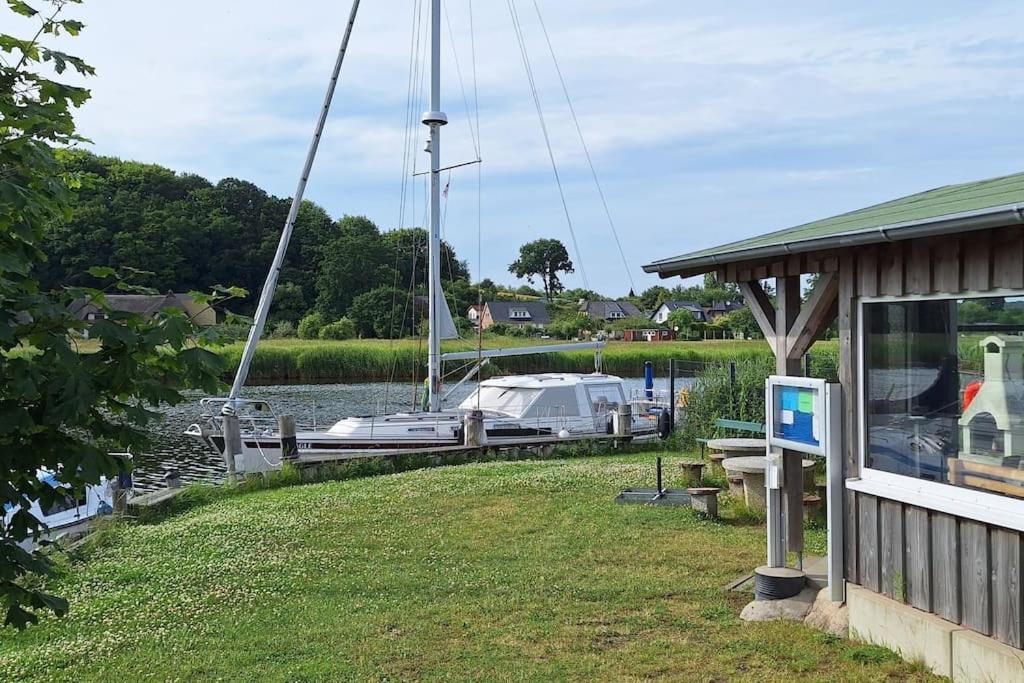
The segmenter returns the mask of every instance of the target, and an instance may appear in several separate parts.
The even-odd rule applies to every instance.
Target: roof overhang
[[[802,240],[786,241],[750,248],[731,250],[725,245],[712,253],[699,252],[691,257],[687,255],[656,261],[642,267],[646,273],[657,273],[662,279],[677,276],[687,277],[710,272],[731,263],[774,258],[827,249],[837,249],[974,231],[1024,223],[1024,204],[1015,203],[967,212],[951,214],[913,221],[879,226]]]

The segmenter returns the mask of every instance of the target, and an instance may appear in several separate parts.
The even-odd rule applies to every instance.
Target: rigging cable
[[[631,291],[636,291],[635,284],[613,219],[601,184],[580,124],[562,71],[557,58],[537,0],[532,0],[535,10],[567,103],[575,127],[605,213],[630,283]]]
[[[422,67],[420,56],[420,47],[422,36],[422,26],[423,4],[422,0],[416,0],[412,13],[413,17],[410,35],[410,43],[404,137],[403,142],[403,159],[399,205],[399,217],[396,229],[404,226],[408,196],[415,194],[408,191],[410,164],[415,165],[415,148],[417,141],[414,132],[415,109],[417,102],[416,93]],[[390,389],[396,375],[399,355],[394,346],[395,311],[397,307],[397,298],[400,273],[399,266],[401,250],[397,249],[395,259],[392,304],[389,319],[389,336],[391,340],[389,348],[395,352],[385,388],[384,410],[385,414],[389,408]],[[401,321],[404,321],[406,311],[403,310]]]
[[[484,306],[482,284],[483,276],[482,241],[482,163],[477,165],[477,221],[478,283],[477,342],[478,383],[482,380],[483,363],[482,352],[483,333],[482,320]],[[478,157],[482,143],[482,136],[480,125],[477,65],[475,43],[475,31],[473,9],[473,0],[468,0],[472,72],[473,82],[474,114],[478,133]],[[480,408],[480,390],[476,391],[478,411]]]
[[[575,232],[557,165],[553,151],[540,99],[519,18],[515,5],[515,0],[506,0],[520,49],[521,55],[531,91],[549,157],[552,167],[580,270],[585,290],[590,288],[581,253]]]

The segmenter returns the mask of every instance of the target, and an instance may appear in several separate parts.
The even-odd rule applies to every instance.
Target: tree
[[[326,325],[319,332],[319,338],[325,340],[346,340],[354,338],[356,334],[355,326],[352,321],[346,318],[342,318],[337,321]]]
[[[323,247],[321,267],[317,279],[317,309],[329,317],[338,317],[346,314],[356,296],[382,285],[394,286],[396,279],[392,268],[395,262],[394,252],[385,243],[376,225],[367,218],[359,216],[346,216],[338,222],[336,235]],[[399,277],[398,284],[405,287]]]
[[[305,299],[302,286],[295,282],[288,281],[278,284],[271,308],[271,316],[274,321],[282,321],[291,323],[294,327],[303,317],[309,307]]]
[[[320,312],[312,312],[301,319],[297,328],[297,334],[300,339],[317,339],[322,329],[328,322]]]
[[[428,284],[427,273],[429,232],[422,228],[400,228],[383,233],[382,240],[392,255],[391,265],[399,271],[398,287],[405,288],[425,289]],[[469,280],[469,273],[467,265],[464,261],[459,260],[454,250],[448,242],[442,240],[440,259],[442,281],[446,283],[455,280]]]
[[[666,324],[669,329],[675,330],[683,336],[688,338],[696,328],[698,322],[691,311],[683,308],[679,308],[671,312],[667,317]]]
[[[653,286],[643,291],[640,297],[641,309],[648,311],[654,311],[660,307],[665,301],[670,300],[671,293],[668,288],[661,286]]]
[[[564,245],[560,241],[553,239],[539,239],[521,246],[519,258],[509,266],[509,271],[518,278],[525,278],[532,284],[535,277],[539,277],[543,284],[545,294],[549,300],[564,289],[557,274],[574,272],[573,264]]]
[[[596,301],[605,300],[606,297],[592,290],[580,288],[576,288],[562,291],[558,299],[575,305],[581,300]]]
[[[357,332],[361,337],[399,338],[414,333],[425,312],[422,307],[414,306],[414,301],[407,291],[387,286],[382,286],[359,295],[353,300],[348,316],[354,324]]]
[[[28,575],[48,573],[52,565],[47,555],[22,549],[19,542],[44,532],[43,524],[30,513],[33,499],[46,508],[68,495],[37,478],[39,468],[51,469],[78,497],[86,488],[131,467],[128,460],[109,451],[145,447],[148,423],[159,417],[158,406],[183,400],[180,390],[188,385],[214,391],[223,365],[205,346],[211,338],[200,334],[183,311],[163,311],[149,319],[108,309],[103,290],[87,287],[69,287],[53,292],[39,285],[46,258],[41,246],[48,224],[68,218],[79,179],[60,165],[67,148],[84,141],[76,132],[73,111],[88,99],[90,91],[43,76],[43,69],[61,76],[70,68],[81,77],[93,76],[93,69],[81,59],[47,47],[38,41],[81,32],[82,22],[60,16],[70,0],[52,0],[45,15],[21,0],[8,1],[8,7],[26,23],[33,22],[33,37],[23,39],[0,33],[0,116],[0,257],[0,482],[0,502],[13,508],[11,520],[0,522],[0,600],[6,609],[6,624],[22,627],[37,620],[39,611],[67,612],[67,601],[42,591]],[[123,291],[146,291],[127,282],[112,268],[93,267],[87,276]],[[73,299],[95,304],[103,316],[92,322],[78,321],[70,312]],[[85,331],[100,345],[93,353],[78,353],[75,340]],[[242,293],[225,289],[215,297],[196,296],[208,306]]]
[[[749,307],[745,306],[724,316],[727,327],[734,332],[741,333],[745,339],[753,339],[762,337],[762,332],[752,312]]]
[[[586,332],[592,332],[601,328],[601,324],[590,316],[584,313],[578,312],[571,312],[566,314],[555,317],[546,328],[547,332],[557,337],[564,339],[569,339],[577,337]]]

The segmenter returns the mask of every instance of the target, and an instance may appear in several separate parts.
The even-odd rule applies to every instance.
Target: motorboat
[[[99,517],[112,513],[114,504],[112,487],[106,478],[102,478],[98,485],[88,485],[81,495],[76,496],[69,485],[60,481],[55,473],[41,469],[36,472],[39,480],[55,489],[62,489],[67,492],[51,504],[44,508],[38,500],[33,501],[29,512],[46,526],[46,532],[38,539],[28,538],[19,544],[28,551],[36,546],[39,540],[55,540],[60,537],[85,531],[90,523]],[[20,507],[6,502],[4,509],[6,527]]]

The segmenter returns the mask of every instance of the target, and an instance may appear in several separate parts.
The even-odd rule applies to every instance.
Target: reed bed
[[[424,377],[426,362],[426,346],[413,339],[390,341],[384,340],[316,341],[294,340],[267,340],[260,345],[252,365],[250,380],[259,383],[298,383],[405,380]],[[642,376],[645,361],[653,361],[658,376],[665,376],[670,358],[682,361],[683,371],[695,374],[707,364],[770,358],[770,350],[763,341],[720,341],[644,343],[612,342],[604,349],[603,366],[604,372],[629,377]],[[594,356],[591,351],[552,353],[494,359],[491,364],[492,373],[575,372],[591,372],[594,368]],[[499,348],[556,342],[549,340],[529,340],[497,337],[485,339],[485,348]],[[232,373],[237,366],[243,348],[241,343],[224,346],[221,351]],[[458,340],[444,344],[443,351],[462,351],[475,349],[474,342]],[[835,348],[835,343],[823,342],[819,346]]]

